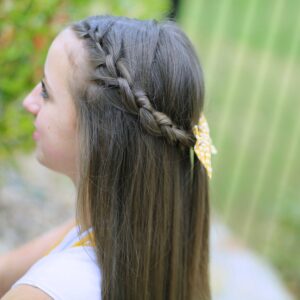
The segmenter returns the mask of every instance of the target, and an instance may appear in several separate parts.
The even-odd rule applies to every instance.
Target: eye
[[[43,80],[41,80],[42,90],[40,94],[41,95],[43,99],[48,99],[49,97],[49,95],[48,94]]]

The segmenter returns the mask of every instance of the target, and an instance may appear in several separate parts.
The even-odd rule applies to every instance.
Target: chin
[[[38,162],[38,163],[47,168],[51,169],[51,168],[47,162],[47,159],[46,161],[44,157],[38,150],[37,152],[36,150],[35,157]]]
[[[36,149],[35,153],[35,157],[39,164],[40,164],[50,170],[68,177],[73,181],[76,176],[77,172],[75,172],[75,168],[73,162],[69,162],[66,158],[64,159],[60,159],[52,157],[52,159],[49,159],[51,155],[48,155],[40,149]]]
[[[47,161],[47,156],[39,149],[37,149],[35,153],[35,157],[38,162],[45,167],[51,170],[56,171],[54,166],[53,165],[48,159]]]

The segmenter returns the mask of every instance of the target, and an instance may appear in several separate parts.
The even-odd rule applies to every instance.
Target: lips
[[[35,124],[34,122],[35,130],[33,133],[33,139],[38,140],[40,136],[39,130],[38,130],[36,122]]]

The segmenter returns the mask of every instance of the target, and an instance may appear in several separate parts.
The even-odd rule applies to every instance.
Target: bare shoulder
[[[1,300],[52,300],[54,299],[40,289],[29,285],[19,285],[12,289],[1,298]]]

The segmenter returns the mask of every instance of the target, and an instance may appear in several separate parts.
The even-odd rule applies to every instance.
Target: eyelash
[[[49,95],[48,94],[44,83],[42,79],[41,81],[42,87],[42,92],[39,94],[41,95],[43,99],[48,99],[49,97]]]

